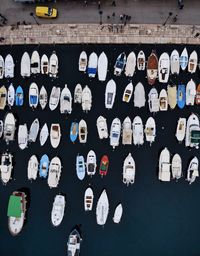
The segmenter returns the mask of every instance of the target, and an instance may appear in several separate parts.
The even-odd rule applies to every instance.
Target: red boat
[[[104,155],[101,159],[99,172],[102,177],[106,175],[107,175],[108,168],[109,164],[109,160],[107,155]]]

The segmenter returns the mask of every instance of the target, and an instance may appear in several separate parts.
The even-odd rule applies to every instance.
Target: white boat
[[[79,71],[85,72],[87,67],[87,55],[85,51],[82,51],[79,57],[79,64],[78,62],[79,66]]]
[[[60,95],[60,87],[53,86],[52,90],[51,91],[49,102],[49,107],[51,111],[55,110],[57,107],[59,103]]]
[[[136,116],[133,121],[133,141],[134,145],[143,145],[144,141],[144,135],[143,124],[142,119],[138,116]]]
[[[37,84],[33,82],[33,84],[32,82],[29,88],[29,106],[33,108],[37,108],[39,97],[39,93]]]
[[[177,89],[176,85],[168,85],[167,87],[168,103],[171,109],[174,109],[176,107],[177,101]]]
[[[79,256],[80,251],[80,247],[82,239],[78,230],[77,229],[73,229],[70,234],[68,239],[67,246],[68,247],[67,251],[67,255],[70,256]]]
[[[121,202],[120,205],[119,203],[115,209],[114,215],[113,218],[113,222],[115,223],[119,223],[121,220],[122,215],[123,211],[123,208]]]
[[[35,142],[37,138],[39,130],[39,120],[36,118],[32,123],[30,128],[28,138],[28,142]]]
[[[53,205],[51,213],[51,221],[53,225],[54,226],[56,227],[60,225],[63,219],[65,210],[65,206],[66,202],[65,201],[65,197],[62,195],[56,195],[54,199]]]
[[[36,51],[33,51],[31,58],[31,74],[39,74],[40,72],[40,57],[38,51],[34,50]]]
[[[8,88],[7,97],[7,101],[8,105],[10,108],[14,105],[15,99],[15,89],[12,83],[11,83]]]
[[[125,75],[128,77],[133,77],[135,71],[136,63],[136,56],[134,52],[133,51],[128,55],[125,68]]]
[[[71,114],[72,110],[72,98],[71,93],[68,87],[67,86],[66,84],[62,91],[60,95],[60,110],[61,114]]]
[[[98,60],[98,77],[99,81],[104,81],[106,80],[108,65],[108,59],[105,53],[103,52],[102,52],[99,57]]]
[[[20,72],[22,77],[30,77],[31,72],[30,68],[31,64],[30,56],[29,56],[28,52],[24,52],[23,56],[22,54],[21,63],[21,70]]]
[[[52,124],[51,126],[50,133],[50,141],[53,148],[57,148],[58,147],[60,143],[61,135],[60,125],[55,123],[56,124]]]
[[[28,169],[27,167],[28,175],[28,179],[31,180],[36,180],[38,172],[38,167],[39,165],[37,157],[34,155],[32,155],[29,160],[28,163]]]
[[[4,75],[4,68],[5,70],[4,64],[4,60],[2,56],[0,54],[0,79],[3,79]]]
[[[146,141],[151,143],[150,144],[150,145],[155,141],[156,133],[156,126],[155,121],[153,117],[149,117],[146,122],[145,127],[145,131]]]
[[[187,83],[186,90],[186,105],[191,105],[193,106],[195,102],[196,92],[196,85],[193,80],[194,79],[189,79],[191,80]]]
[[[159,101],[160,107],[160,111],[167,111],[168,109],[168,98],[167,93],[165,89],[162,89],[159,95]]]
[[[97,203],[96,212],[96,216],[97,224],[100,225],[105,225],[108,215],[109,211],[109,203],[107,194],[105,189],[104,189],[99,198]]]
[[[78,154],[76,158],[76,173],[79,180],[83,180],[85,176],[85,163],[84,158],[83,156]]]
[[[118,56],[114,66],[114,75],[119,76],[120,76],[125,66],[126,62],[126,55],[124,52],[122,53]]]
[[[28,132],[27,125],[25,124],[23,125],[19,125],[18,132],[18,144],[20,148],[20,149],[24,150],[27,146],[28,140]]]
[[[5,140],[8,145],[9,143],[10,142],[14,141],[14,138],[16,126],[16,121],[14,115],[11,113],[7,113],[4,120],[4,126],[3,124],[4,130],[4,140]]]
[[[47,140],[49,135],[49,131],[48,128],[47,123],[45,123],[42,128],[40,132],[40,145],[43,146]]]
[[[123,165],[123,183],[127,185],[128,186],[130,184],[134,184],[135,180],[135,173],[136,169],[135,166],[135,162],[130,152],[127,157],[125,159]]]
[[[197,66],[198,58],[197,52],[194,50],[190,55],[188,63],[188,72],[191,73],[195,73],[196,71]]]
[[[159,111],[160,106],[159,102],[158,93],[156,89],[154,88],[152,88],[149,93],[148,96],[148,100],[149,110],[151,113],[155,113]]]
[[[176,179],[176,181],[182,177],[182,162],[181,158],[179,154],[175,154],[172,159],[171,169],[172,171],[172,178],[175,179]]]
[[[144,70],[145,70],[145,68],[146,58],[144,52],[142,50],[138,53],[137,58],[137,69],[141,71]]]
[[[4,110],[6,105],[7,95],[7,90],[5,86],[4,85],[0,87],[0,110]]]
[[[90,150],[87,155],[86,166],[87,174],[90,176],[95,175],[96,171],[97,164],[96,163],[96,155],[94,151],[92,150]]]
[[[43,109],[45,108],[47,104],[48,98],[47,92],[44,86],[42,86],[40,90],[39,97],[39,102],[41,106],[42,110]]]
[[[4,129],[4,124],[2,120],[0,120],[0,139],[2,137]]]
[[[114,80],[112,79],[110,80],[109,80],[106,86],[105,95],[105,107],[108,109],[112,109],[115,99],[116,93],[116,84]]]
[[[85,192],[84,197],[84,207],[85,211],[92,211],[93,206],[94,196],[93,190],[89,187],[88,187]]]
[[[170,168],[170,154],[168,149],[166,148],[165,148],[161,151],[159,159],[159,170],[158,179],[162,181],[170,181],[171,177]]]
[[[186,131],[185,142],[185,146],[188,147],[195,147],[197,149],[199,148],[200,138],[200,124],[198,116],[195,114],[191,114],[188,119],[187,122]]]
[[[96,53],[94,52],[92,52],[89,56],[88,66],[87,73],[88,71],[88,76],[92,78],[94,78],[96,75],[98,62],[98,58]]]
[[[121,131],[121,122],[119,118],[115,118],[112,122],[110,130],[110,146],[114,147],[113,148],[113,149],[117,146],[119,146],[119,143]]]
[[[133,85],[131,81],[125,88],[124,91],[122,99],[123,102],[129,103],[130,100],[132,96],[133,92]]]
[[[187,174],[187,178],[186,180],[190,183],[188,184],[192,184],[196,179],[196,177],[199,177],[199,173],[198,169],[199,165],[199,161],[197,157],[194,157],[190,162],[188,167]]]
[[[176,131],[176,135],[175,135],[178,141],[181,142],[184,140],[186,132],[186,118],[179,118],[177,125]]]
[[[160,84],[161,83],[167,83],[169,78],[170,66],[170,61],[168,53],[164,52],[165,53],[162,53],[159,59],[158,72],[158,76]]]
[[[82,100],[82,88],[81,84],[77,84],[74,91],[74,103],[78,103],[81,104]]]
[[[7,184],[11,178],[12,168],[13,170],[13,165],[12,158],[13,158],[12,154],[11,154],[7,152],[6,152],[2,154],[1,157],[0,172],[1,170],[1,179],[3,183],[3,184]]]
[[[48,58],[46,54],[43,54],[41,60],[41,74],[48,74],[49,72],[49,62]]]
[[[182,70],[185,70],[188,64],[188,53],[186,47],[185,47],[181,54],[180,59],[180,66]]]
[[[134,95],[134,107],[136,107],[140,108],[145,106],[146,99],[145,96],[145,92],[143,84],[140,82],[135,86]]]
[[[170,64],[171,70],[171,74],[179,74],[180,70],[180,61],[179,54],[177,50],[173,50],[170,57]]]
[[[55,78],[57,77],[58,71],[58,58],[55,52],[54,51],[50,57],[49,62],[49,76]]]
[[[104,116],[99,116],[97,119],[96,125],[97,127],[98,134],[100,139],[108,138],[108,131],[106,118],[102,117]]]
[[[5,59],[5,67],[4,65],[5,69],[5,78],[13,78],[14,76],[14,69],[15,63],[14,65],[13,57],[9,54],[8,54]]]
[[[82,106],[82,110],[86,112],[86,113],[91,110],[92,102],[92,94],[90,88],[86,85],[83,90],[82,93],[82,100],[81,98]]]
[[[61,174],[61,162],[59,158],[58,157],[54,157],[51,161],[49,167],[48,178],[47,182],[50,188],[56,188],[58,186]]]
[[[87,122],[86,124],[85,120],[82,119],[79,123],[79,128],[78,126],[79,133],[78,131],[79,137],[79,142],[82,143],[86,143],[87,141],[87,132],[88,134],[87,127]]]
[[[122,126],[122,144],[125,145],[131,145],[132,143],[132,135],[133,137],[132,126],[131,119],[127,116],[124,120]]]

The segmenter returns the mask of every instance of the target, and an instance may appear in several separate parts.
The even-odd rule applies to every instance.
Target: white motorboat
[[[179,54],[177,50],[173,50],[170,57],[170,61],[171,73],[174,74],[179,74],[180,70],[180,61]]]
[[[87,133],[88,135],[87,126],[87,122],[86,124],[85,120],[81,119],[83,120],[80,120],[78,130],[80,131],[78,132],[79,138],[79,142],[82,143],[86,143],[87,141]]]
[[[7,95],[7,90],[5,86],[4,85],[0,87],[0,110],[4,110],[6,105]]]
[[[170,61],[168,53],[164,52],[165,53],[162,53],[159,59],[158,72],[158,76],[160,84],[161,83],[167,83],[169,78],[170,66]]]
[[[187,122],[186,131],[185,142],[185,146],[188,147],[195,147],[197,149],[199,148],[200,138],[200,124],[198,116],[195,114],[191,114],[188,119]]]
[[[164,89],[162,89],[159,95],[159,101],[160,107],[160,111],[167,111],[168,109],[168,100],[167,91]]]
[[[92,177],[94,174],[95,176],[97,164],[96,163],[96,155],[94,151],[92,150],[90,150],[87,155],[86,166],[87,174]]]
[[[97,203],[96,212],[96,216],[97,224],[100,225],[105,225],[108,215],[109,211],[109,203],[107,194],[105,189],[104,189],[99,198]]]
[[[19,125],[18,132],[18,144],[20,148],[20,149],[24,150],[27,146],[28,140],[28,132],[27,125],[25,124],[23,125]]]
[[[11,113],[7,113],[4,120],[4,126],[3,124],[4,130],[4,140],[5,140],[8,145],[9,143],[10,142],[14,141],[14,140],[16,125],[16,121],[14,115]]]
[[[39,93],[37,84],[33,82],[33,84],[32,82],[29,88],[29,106],[33,108],[34,109],[35,107],[36,109],[38,104],[39,98]]]
[[[162,181],[170,181],[171,177],[170,168],[170,154],[168,149],[166,148],[165,148],[161,151],[159,159],[159,170],[158,179]]]
[[[87,67],[87,55],[85,51],[82,51],[79,57],[79,64],[78,62],[79,67],[79,71],[85,72]]]
[[[12,83],[11,83],[8,88],[7,95],[7,101],[8,105],[10,108],[14,105],[15,99],[15,89]]]
[[[27,167],[28,175],[28,179],[31,180],[36,180],[38,172],[38,167],[39,165],[38,160],[36,156],[37,155],[32,155],[29,160],[28,163],[28,169]]]
[[[128,77],[133,77],[135,71],[136,63],[136,56],[134,52],[133,51],[128,55],[126,64],[125,69],[125,75]]]
[[[128,186],[130,184],[134,184],[135,180],[135,173],[136,169],[135,166],[135,162],[130,152],[127,157],[125,159],[123,165],[123,183],[127,185]]]
[[[56,188],[58,186],[61,174],[61,168],[62,168],[60,159],[58,157],[54,157],[51,161],[49,167],[48,178],[47,182],[50,188]]]
[[[146,58],[144,53],[142,50],[138,53],[137,58],[137,69],[140,71],[145,70],[145,68]]]
[[[61,114],[71,114],[72,110],[72,98],[71,93],[68,87],[67,86],[66,84],[62,91],[60,97],[60,110]]]
[[[132,96],[133,92],[133,85],[131,81],[125,88],[124,91],[122,99],[123,102],[129,103],[130,100]]]
[[[97,119],[96,125],[97,127],[98,134],[100,139],[108,138],[108,131],[106,118],[102,117],[104,116],[99,116]]]
[[[60,125],[55,123],[56,124],[52,124],[51,126],[50,133],[50,141],[53,148],[57,148],[59,146],[61,137],[61,132]]]
[[[93,190],[89,187],[88,187],[85,192],[84,197],[84,207],[85,211],[92,211],[93,206],[94,196]]]
[[[114,66],[114,75],[119,76],[120,76],[125,66],[126,62],[126,55],[124,52],[122,53],[118,56]]]
[[[45,108],[47,104],[48,98],[47,92],[44,86],[42,86],[40,90],[39,97],[39,102],[41,106],[42,110],[43,109]]]
[[[151,113],[155,113],[159,111],[160,105],[159,101],[158,94],[157,90],[154,88],[152,88],[149,93],[148,96],[148,100],[149,110]]]
[[[192,184],[196,179],[196,177],[199,177],[199,173],[198,169],[199,165],[199,161],[197,157],[195,157],[190,161],[187,171],[187,178],[186,180],[190,183],[188,184]]]
[[[108,65],[108,60],[107,55],[103,52],[102,52],[99,57],[98,60],[98,77],[99,81],[104,81],[106,80]]]
[[[57,107],[59,103],[60,95],[60,87],[56,87],[54,85],[51,91],[49,102],[49,107],[51,111],[55,110]]]
[[[150,145],[155,141],[156,133],[156,126],[155,121],[153,117],[149,117],[146,122],[145,127],[145,131],[146,141],[151,143],[150,144]]]
[[[127,116],[124,120],[122,126],[122,144],[125,145],[131,145],[132,143],[132,135],[133,137],[132,126],[131,119]]]
[[[184,140],[186,132],[186,118],[179,118],[177,125],[176,131],[176,135],[175,135],[178,141],[181,142]]]
[[[145,96],[145,92],[143,84],[140,82],[135,86],[134,95],[134,107],[136,107],[140,108],[145,106],[146,99]]]
[[[144,135],[143,124],[142,119],[138,116],[136,116],[133,121],[133,141],[134,145],[143,145],[144,141]]]
[[[196,85],[193,80],[194,79],[189,79],[191,80],[187,83],[186,90],[186,105],[191,105],[193,106],[195,102],[196,92]]]
[[[94,52],[92,52],[89,56],[88,67],[87,71],[88,75],[90,78],[94,78],[96,75],[98,62],[98,58],[96,53]]]
[[[37,138],[39,130],[39,126],[40,127],[38,118],[36,118],[32,123],[30,128],[28,138],[28,142],[35,142]]]
[[[82,93],[82,100],[81,98],[82,106],[82,110],[86,112],[86,113],[91,110],[92,104],[92,94],[90,88],[86,85],[83,90]]]
[[[183,71],[185,70],[188,64],[188,53],[186,47],[185,47],[182,52],[180,58],[180,66]]]
[[[177,103],[177,89],[176,85],[168,85],[167,87],[168,103],[171,109],[174,109],[176,107]]]
[[[85,163],[84,158],[83,156],[78,154],[76,158],[76,170],[77,178],[78,176],[79,180],[83,180],[85,176],[86,172],[85,171]]]
[[[30,66],[31,74],[39,74],[40,72],[40,57],[38,51],[34,50],[36,51],[33,51],[31,58]]]
[[[58,73],[58,58],[55,52],[54,51],[50,57],[49,62],[49,76],[55,78],[57,77]]]
[[[80,250],[80,246],[82,239],[80,235],[80,234],[77,229],[73,229],[70,234],[68,240],[67,247],[68,245],[67,254],[69,256],[79,256]]]
[[[22,54],[21,63],[21,70],[20,72],[22,77],[30,77],[31,72],[30,68],[31,66],[31,62],[30,57],[28,53],[29,52],[24,52],[23,56]]]
[[[114,147],[113,148],[113,149],[118,146],[119,146],[119,143],[121,131],[121,122],[119,118],[115,118],[112,122],[110,130],[110,146]]]
[[[0,120],[0,139],[2,137],[4,129],[4,124],[2,120]]]
[[[13,58],[10,54],[8,54],[5,59],[5,67],[4,65],[5,69],[5,75],[4,73],[5,78],[13,78],[14,76],[14,68],[15,66]]]
[[[4,64],[4,60],[2,56],[0,54],[0,79],[3,79],[4,75],[4,68],[5,70]]]
[[[46,54],[43,54],[41,60],[41,74],[47,74],[48,76],[49,70],[49,62],[48,58]]]
[[[197,66],[198,58],[197,52],[194,50],[190,55],[188,63],[188,72],[191,73],[195,73],[196,71]]]
[[[112,79],[110,80],[109,80],[106,86],[105,95],[105,107],[108,109],[112,109],[115,99],[116,93],[116,84],[114,80]]]
[[[175,179],[176,179],[176,181],[182,177],[182,162],[181,158],[179,154],[175,154],[172,159],[171,169],[172,171],[172,178]]]
[[[54,226],[56,227],[60,225],[63,219],[65,210],[65,206],[66,202],[65,201],[65,197],[62,195],[56,195],[54,199],[53,205],[51,213],[51,221],[53,225]]]
[[[9,181],[11,179],[11,175],[13,167],[13,165],[12,158],[13,158],[12,154],[11,154],[7,152],[6,152],[2,154],[1,157],[0,172],[1,170],[1,179],[3,183],[4,184],[6,185]]]
[[[121,220],[122,215],[123,211],[123,208],[121,202],[120,205],[119,203],[115,209],[114,215],[113,218],[113,222],[118,224]]]
[[[49,134],[49,132],[48,128],[47,123],[45,123],[42,128],[40,132],[40,145],[43,146],[46,142],[48,138]]]
[[[74,103],[78,103],[81,104],[82,102],[82,88],[81,84],[77,84],[74,91]]]

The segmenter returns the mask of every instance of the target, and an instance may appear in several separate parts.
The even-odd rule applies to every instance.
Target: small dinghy
[[[38,87],[36,83],[31,83],[31,84],[29,88],[29,106],[34,109],[37,108],[39,98],[39,94]]]
[[[79,84],[77,84],[74,91],[74,103],[78,103],[81,104],[82,102],[82,86]]]
[[[50,141],[53,148],[57,148],[58,147],[60,143],[61,135],[60,125],[58,124],[53,124],[51,125],[50,136]]]
[[[143,145],[144,141],[144,135],[143,124],[142,119],[138,116],[136,116],[133,121],[133,141],[134,145]]]
[[[195,114],[191,114],[188,119],[187,122],[186,131],[185,142],[185,146],[188,147],[195,147],[197,149],[199,148],[200,138],[200,124],[198,116]]]
[[[40,145],[43,146],[46,142],[48,138],[49,134],[49,132],[48,128],[47,123],[45,123],[42,128],[40,132],[40,139],[39,137],[40,141]]]
[[[88,175],[92,177],[94,174],[95,176],[97,164],[96,163],[96,155],[94,151],[92,150],[90,150],[87,155],[86,167],[87,173]]]
[[[88,66],[87,71],[88,75],[90,78],[94,78],[96,75],[98,62],[98,58],[96,53],[94,52],[92,52],[89,56]]]
[[[43,54],[41,60],[41,74],[47,74],[48,76],[49,70],[49,62],[48,58],[46,54]]]
[[[178,75],[180,71],[180,61],[179,54],[177,50],[173,50],[170,57],[170,58],[171,74],[175,74]]]
[[[199,161],[197,157],[194,157],[190,162],[188,167],[187,174],[187,179],[186,179],[189,183],[189,185],[193,183],[196,179],[196,177],[199,177],[199,173],[198,169],[199,165]]]
[[[185,47],[181,54],[180,59],[180,66],[183,71],[185,70],[188,64],[188,53],[186,47]]]
[[[133,134],[132,130],[132,126],[131,119],[128,117],[126,117],[123,122],[122,127],[122,144],[125,145],[131,145],[132,143],[132,135],[133,137],[132,132]]]
[[[14,141],[14,138],[16,126],[16,121],[14,115],[11,113],[7,113],[5,116],[4,123],[3,128],[4,126],[4,139],[6,142],[6,144],[8,144],[13,141]]]
[[[178,84],[177,99],[177,104],[180,109],[183,109],[185,105],[186,101],[186,92],[185,85],[181,84],[179,86]]]
[[[1,86],[0,89],[0,110],[4,110],[4,109],[6,105],[7,95],[7,90],[5,86]]]
[[[21,86],[18,86],[16,90],[15,101],[16,106],[22,106],[24,101],[24,95],[23,90]]]
[[[28,140],[29,143],[37,141],[36,140],[38,135],[39,129],[39,120],[36,118],[32,123],[29,131]]]
[[[30,77],[31,72],[30,68],[31,66],[31,62],[30,57],[28,53],[29,52],[24,52],[23,56],[22,54],[21,63],[21,70],[20,72],[22,77]]]
[[[47,92],[44,86],[42,86],[40,90],[39,97],[39,102],[42,109],[46,109],[45,108],[47,104],[48,98]]]
[[[80,246],[82,239],[79,232],[75,229],[73,229],[70,234],[68,240],[67,247],[68,245],[67,254],[69,256],[79,256],[80,252]]]
[[[176,135],[175,135],[177,139],[179,142],[180,143],[184,140],[186,132],[186,118],[179,118],[177,125],[176,131]]]
[[[150,145],[155,141],[156,133],[156,126],[155,121],[153,117],[149,117],[146,122],[145,126],[145,130],[144,133],[145,131],[146,141],[151,143],[150,144]]]
[[[167,87],[168,103],[171,109],[174,109],[176,107],[177,101],[177,89],[176,85],[168,85]]]
[[[128,77],[133,77],[135,71],[136,63],[136,56],[134,52],[133,51],[128,55],[125,69],[125,75]]]
[[[15,89],[12,83],[11,83],[8,88],[7,97],[7,102],[10,109],[14,104],[15,100]]]
[[[28,140],[28,132],[27,125],[25,124],[23,125],[19,125],[18,132],[18,144],[20,148],[20,149],[24,150],[27,146]]]
[[[66,84],[62,91],[60,97],[60,110],[61,114],[71,114],[72,110],[72,98],[71,93]]]
[[[0,139],[2,137],[4,129],[4,124],[2,120],[0,120]]]
[[[100,139],[107,139],[108,137],[108,131],[106,118],[102,117],[104,116],[99,116],[97,119],[96,125],[97,127],[98,134]]]
[[[125,159],[123,165],[123,183],[127,185],[128,186],[130,184],[134,184],[135,180],[135,162],[130,152],[127,157]]]
[[[40,161],[39,172],[39,176],[43,178],[46,178],[48,173],[49,167],[49,157],[45,154],[41,157]]]
[[[161,83],[167,83],[169,78],[170,66],[170,61],[168,53],[164,52],[165,53],[162,53],[159,59],[158,72],[158,76],[160,84]]]
[[[186,87],[186,105],[191,105],[193,106],[195,101],[196,91],[196,85],[193,80],[192,78],[187,84]]]
[[[134,95],[134,107],[136,107],[140,108],[145,106],[146,99],[145,96],[145,92],[143,84],[140,82],[135,86]]]
[[[6,185],[9,181],[11,179],[11,175],[13,167],[13,163],[12,158],[13,158],[12,154],[11,154],[7,152],[6,152],[2,154],[1,157],[0,171],[1,173],[1,179],[4,185]]]
[[[40,57],[38,51],[33,51],[31,58],[31,74],[39,74],[40,72]]]
[[[156,89],[154,88],[152,88],[149,93],[148,96],[148,100],[149,110],[151,113],[155,113],[159,111],[160,106],[159,102],[158,93]]]
[[[87,141],[87,132],[88,134],[87,127],[87,122],[86,124],[85,120],[82,119],[79,123],[78,131],[79,135],[79,142],[82,143],[86,143]]]
[[[98,77],[99,81],[104,81],[106,80],[108,65],[108,59],[105,53],[103,52],[102,52],[99,57],[98,60]]]
[[[4,75],[4,68],[5,70],[4,64],[4,60],[2,56],[0,54],[0,79],[3,79]]]
[[[115,209],[113,220],[113,222],[118,224],[121,220],[122,215],[123,211],[123,208],[121,202],[120,205],[119,203]]]
[[[49,107],[51,111],[55,110],[57,107],[59,103],[60,95],[60,87],[56,87],[54,85],[51,91],[49,102]]]
[[[78,154],[76,158],[76,171],[77,177],[81,180],[83,180],[85,176],[85,165],[84,158],[83,156]]]
[[[70,139],[73,144],[76,140],[78,136],[78,123],[76,122],[72,122],[70,130]]]
[[[133,92],[133,85],[131,81],[125,88],[122,99],[123,102],[129,103],[130,99],[131,99]]]
[[[50,188],[56,188],[58,186],[61,174],[61,168],[62,168],[60,159],[58,157],[54,157],[51,161],[49,165],[49,169],[47,182]]]
[[[93,191],[90,187],[86,189],[84,196],[84,207],[85,211],[92,211],[93,206],[94,196],[94,195]]]
[[[55,78],[57,77],[58,71],[58,58],[55,52],[55,50],[50,57],[49,62],[49,76]]]
[[[162,89],[159,95],[159,101],[160,107],[160,111],[167,111],[168,109],[168,98],[167,93],[165,89]]]
[[[14,76],[14,65],[15,67],[14,63],[13,58],[10,54],[8,54],[5,59],[5,78],[13,78]]]
[[[119,146],[119,143],[121,131],[121,122],[119,118],[115,118],[112,122],[110,130],[110,146],[114,147],[112,148],[115,149],[115,147]]]
[[[106,86],[105,95],[105,107],[108,109],[112,109],[115,99],[116,93],[116,84],[114,80],[112,79],[110,80],[109,80]]]
[[[170,167],[170,154],[168,149],[166,148],[165,148],[161,151],[159,159],[159,170],[158,179],[161,181],[169,182],[171,178]]]
[[[176,181],[182,177],[182,162],[181,158],[179,154],[175,154],[172,159],[171,169],[172,171],[172,178],[177,180]]]
[[[109,203],[107,194],[105,189],[104,189],[99,198],[97,202],[96,212],[96,216],[97,224],[100,225],[105,225],[108,215],[109,211]]]
[[[85,72],[87,67],[87,55],[85,51],[82,51],[79,57],[79,64],[78,62],[79,67],[79,71]]]
[[[62,221],[64,216],[65,206],[66,202],[65,201],[65,197],[62,195],[56,195],[54,199],[53,205],[51,213],[51,221],[53,225],[54,226],[56,227],[60,225]]]
[[[126,55],[124,52],[122,53],[118,56],[114,66],[114,75],[116,76],[120,76],[125,66],[126,62]]]
[[[138,53],[137,58],[137,69],[140,71],[145,70],[145,68],[146,58],[144,53],[142,50]]]
[[[86,112],[86,113],[91,110],[92,102],[92,94],[90,88],[86,85],[82,92],[82,101],[81,99],[82,105],[82,110]]]
[[[107,175],[109,164],[109,160],[107,155],[103,155],[100,162],[99,173],[101,176],[102,177]]]
[[[191,73],[195,73],[196,71],[198,59],[197,52],[194,50],[190,55],[188,63],[188,72]]]
[[[198,105],[200,104],[200,84],[197,86],[196,93],[195,103]]]
[[[28,163],[28,169],[27,167],[28,175],[28,179],[31,180],[36,180],[38,171],[38,167],[39,165],[37,157],[34,155],[32,155],[29,160]]]
[[[158,59],[156,54],[153,50],[151,54],[148,58],[147,65],[147,77],[149,85],[154,85],[157,77],[158,75]]]

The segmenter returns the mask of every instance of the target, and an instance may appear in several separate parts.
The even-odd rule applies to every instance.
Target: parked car
[[[57,16],[57,9],[49,7],[42,6],[38,6],[37,8],[36,6],[36,15],[37,17],[48,18],[56,18]]]

